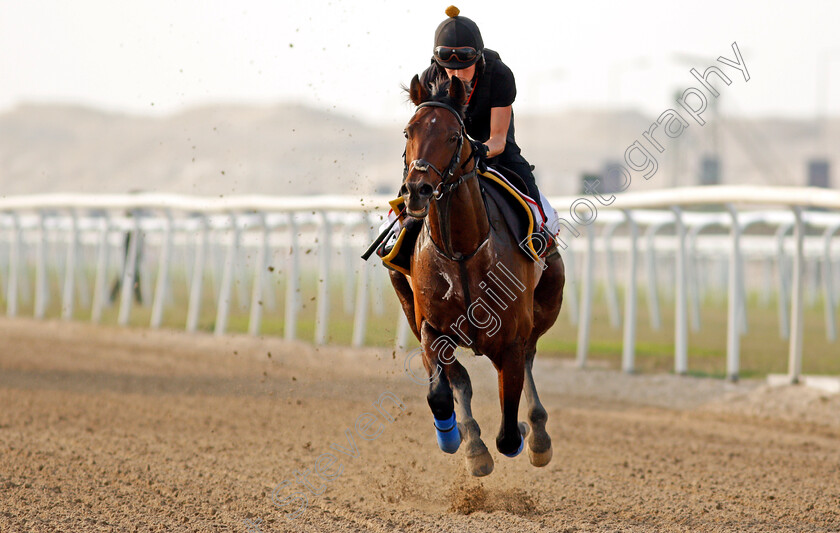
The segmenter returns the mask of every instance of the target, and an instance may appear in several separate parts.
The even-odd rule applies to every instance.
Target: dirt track
[[[840,531],[840,398],[798,388],[769,389],[756,383],[739,384],[666,376],[626,376],[606,370],[578,371],[559,361],[542,361],[535,376],[549,414],[549,431],[554,441],[554,460],[544,470],[531,467],[525,455],[509,460],[494,451],[499,412],[494,373],[486,360],[467,361],[476,390],[474,408],[497,468],[487,479],[466,478],[462,455],[449,456],[437,451],[424,389],[402,375],[404,355],[384,350],[353,350],[284,343],[280,340],[205,336],[2,319],[0,331],[0,531],[249,531],[244,520],[260,521],[259,531],[466,531]],[[270,502],[273,487],[314,466],[317,457],[330,451],[330,443],[350,447],[345,433],[385,390],[401,398],[406,408],[374,441],[355,438],[357,458],[341,455],[342,473],[318,496],[309,495],[308,508],[292,522]]]

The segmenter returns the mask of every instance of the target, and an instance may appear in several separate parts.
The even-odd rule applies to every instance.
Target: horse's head
[[[445,183],[453,182],[453,174],[460,172],[459,162],[464,159],[464,151],[470,150],[463,124],[463,112],[469,92],[463,81],[456,77],[434,86],[430,92],[415,75],[408,90],[410,100],[418,107],[404,131],[406,139],[404,181],[399,193],[406,199],[406,213],[415,218],[424,218],[428,213],[431,199],[440,197]]]

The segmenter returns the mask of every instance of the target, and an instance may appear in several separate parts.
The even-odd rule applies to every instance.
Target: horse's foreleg
[[[389,270],[389,274],[392,285],[397,295],[411,329],[417,339],[420,340],[420,333],[417,328],[415,316],[414,297],[412,288],[405,275],[399,272]]]
[[[455,417],[453,394],[447,374],[444,369],[445,364],[441,362],[438,353],[440,346],[436,341],[443,335],[427,324],[429,322],[423,321],[420,330],[420,338],[423,351],[423,362],[430,379],[429,390],[427,400],[433,414],[438,444],[441,450],[447,453],[455,453],[460,445],[461,439],[460,432]]]
[[[528,453],[531,464],[538,467],[546,466],[552,458],[552,448],[551,439],[545,428],[548,416],[539,398],[534,381],[532,370],[535,352],[535,348],[531,348],[526,356],[524,392],[528,406],[528,417],[531,427],[531,432],[528,438]]]
[[[446,371],[453,389],[455,399],[458,406],[457,413],[460,420],[459,425],[465,445],[466,461],[467,469],[471,475],[478,477],[488,475],[493,471],[494,463],[491,455],[480,437],[480,428],[471,411],[472,388],[470,379],[467,370],[456,360],[446,366]]]
[[[509,457],[515,457],[520,454],[524,446],[524,440],[518,424],[518,409],[523,387],[524,367],[524,350],[520,345],[509,350],[498,369],[499,377],[499,392],[502,410],[502,424],[496,440],[497,448],[501,453]]]

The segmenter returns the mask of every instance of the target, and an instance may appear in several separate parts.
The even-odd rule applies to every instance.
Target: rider
[[[516,142],[512,107],[516,94],[515,78],[509,67],[502,62],[498,53],[485,47],[478,27],[471,19],[459,15],[459,8],[450,5],[445,11],[447,18],[436,28],[433,55],[430,66],[420,75],[420,80],[430,89],[435,82],[446,81],[455,76],[470,84],[471,90],[467,101],[464,122],[467,134],[476,141],[473,146],[489,166],[501,166],[513,171],[522,179],[527,189],[522,191],[538,202],[547,219],[547,228],[543,230],[548,242],[552,243],[555,231],[545,231],[556,226],[557,214],[537,188],[533,172],[533,168],[523,156]],[[379,254],[385,256],[396,241],[396,235],[392,235],[379,249]],[[385,229],[396,216],[392,210],[381,227]],[[408,226],[417,226],[413,220],[408,220]]]
[[[435,47],[431,65],[420,75],[420,80],[428,86],[437,81],[449,79],[456,76],[469,83],[472,88],[469,98],[464,122],[469,136],[479,142],[474,145],[480,150],[484,150],[487,164],[491,166],[500,166],[514,171],[525,183],[527,190],[523,192],[541,204],[541,209],[551,221],[554,210],[540,193],[534,178],[533,167],[524,159],[514,136],[513,115],[513,102],[516,97],[516,82],[509,67],[503,63],[497,52],[485,47],[480,32],[475,22],[459,15],[460,11],[454,6],[449,6],[446,10],[447,19],[440,23],[435,31]]]
[[[521,177],[527,187],[526,194],[543,204],[543,212],[553,214],[553,210],[541,197],[532,172],[533,168],[522,155],[514,136],[514,119],[512,107],[516,94],[514,75],[508,66],[502,62],[498,53],[485,47],[478,27],[471,19],[461,16],[457,7],[449,6],[446,10],[447,18],[436,28],[433,55],[430,66],[420,75],[420,80],[429,87],[436,81],[447,80],[455,76],[470,84],[471,88],[464,123],[469,136],[479,142],[474,145],[485,152],[488,165],[493,166],[498,165],[511,170]]]

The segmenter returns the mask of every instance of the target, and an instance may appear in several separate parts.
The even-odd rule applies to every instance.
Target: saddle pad
[[[392,249],[385,255],[381,257],[382,262],[389,268],[410,276],[408,260],[410,253],[402,254],[402,246],[408,242],[407,246],[413,247],[416,240],[416,234],[413,239],[408,236],[406,228],[402,227],[398,230],[397,239]],[[405,201],[401,196],[388,202],[394,212],[397,213],[401,224],[405,221],[406,214],[399,215],[404,210]]]
[[[528,190],[524,180],[519,174],[508,168],[497,163],[487,166],[488,171],[496,174],[501,177],[516,190],[522,194],[527,193]]]
[[[512,186],[504,179],[495,173],[489,172],[480,172],[479,177],[480,186],[484,194],[492,198],[498,207],[501,215],[519,243],[527,242],[527,247],[519,246],[518,248],[530,258],[535,261],[539,261],[540,255],[534,247],[531,236],[540,226],[542,221],[538,222],[528,201]]]
[[[527,194],[528,189],[520,176],[514,172],[500,165],[486,168],[488,172],[493,174],[505,182],[528,204],[534,216],[536,229],[542,228],[547,221],[547,218],[540,203]]]

